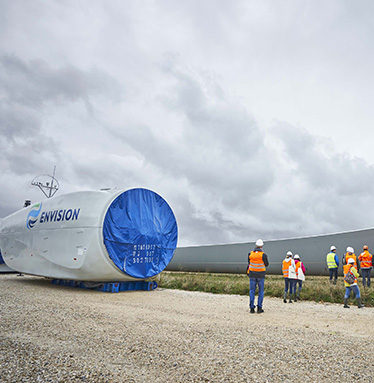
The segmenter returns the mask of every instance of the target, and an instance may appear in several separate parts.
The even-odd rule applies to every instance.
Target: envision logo
[[[29,213],[26,220],[26,226],[29,230],[30,229],[34,226],[37,221],[42,207],[42,203],[38,203],[38,204],[33,205],[30,212]]]
[[[49,222],[69,221],[78,220],[80,212],[80,208],[76,209],[66,209],[46,211],[41,212],[42,203],[38,203],[40,204],[33,205],[31,209],[32,209],[27,216],[26,225],[28,229],[32,229],[39,220],[39,224],[43,224]]]
[[[77,220],[79,216],[80,211],[80,207],[79,209],[69,209],[49,211],[43,211],[42,213],[39,221],[40,223],[62,221]]]

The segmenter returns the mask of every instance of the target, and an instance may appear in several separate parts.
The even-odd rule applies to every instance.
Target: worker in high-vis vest
[[[327,266],[329,270],[329,277],[330,285],[332,282],[335,286],[338,276],[339,259],[337,254],[336,253],[336,248],[333,244],[330,248],[330,252],[327,254],[326,258]]]
[[[296,294],[295,300],[301,300],[300,295],[302,288],[303,281],[305,281],[305,274],[306,270],[304,265],[302,261],[300,260],[300,256],[297,254],[295,254],[294,257],[296,276],[297,277],[295,286]]]
[[[369,252],[367,244],[363,246],[363,251],[359,256],[359,258],[361,273],[363,280],[363,286],[366,287],[366,283],[368,288],[371,285],[370,276],[373,264],[372,263],[373,255]]]
[[[357,258],[352,247],[348,246],[346,250],[346,252],[344,256],[343,257],[343,265],[347,264],[348,263],[348,259],[351,258],[354,260],[354,266],[357,270],[359,269],[358,267]]]
[[[263,242],[261,238],[256,241],[256,245],[255,249],[248,254],[248,261],[247,274],[249,278],[249,295],[250,301],[249,305],[250,309],[250,313],[255,313],[255,292],[258,285],[257,313],[263,313],[264,283],[266,271],[266,268],[269,264],[267,255],[263,251]]]
[[[357,279],[359,276],[357,269],[354,265],[355,261],[354,258],[349,258],[346,265],[343,266],[344,277],[345,289],[344,304],[344,308],[349,308],[348,304],[348,300],[350,295],[351,289],[354,291],[358,306],[358,308],[364,307],[361,300],[360,291],[357,283]]]
[[[283,302],[287,304],[287,297],[289,291],[289,303],[292,303],[292,295],[294,292],[294,282],[296,282],[296,274],[295,263],[292,257],[292,252],[288,251],[285,258],[282,263],[282,271],[284,278],[285,283],[284,296]]]

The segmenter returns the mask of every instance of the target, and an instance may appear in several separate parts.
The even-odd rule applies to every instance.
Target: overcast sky
[[[43,195],[29,184],[37,174],[52,173],[55,164],[62,193],[111,187],[125,188],[144,187],[154,190],[168,201],[178,220],[180,246],[282,238],[374,227],[374,144],[373,69],[374,3],[370,1],[232,1],[186,0],[174,1],[34,1],[0,0],[0,217],[5,216],[22,207],[25,199],[40,200]]]

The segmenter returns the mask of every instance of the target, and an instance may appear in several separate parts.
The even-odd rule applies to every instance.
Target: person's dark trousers
[[[302,291],[302,282],[304,281],[300,280],[296,280],[296,289],[298,284],[298,294],[299,296],[301,289]]]
[[[250,305],[250,309],[255,308],[255,296],[256,288],[258,285],[258,299],[257,304],[258,308],[262,308],[263,301],[264,295],[264,278],[260,278],[250,277],[249,280],[249,287]]]
[[[333,282],[335,285],[338,277],[338,268],[329,268],[329,280],[332,281],[334,276],[334,280]]]
[[[290,294],[291,294],[291,290],[290,279],[286,277],[285,279],[284,277],[285,287],[284,291],[285,297],[286,297],[289,290],[290,290]]]
[[[284,277],[285,282],[285,286],[283,300],[286,304],[287,294],[289,291],[289,298],[291,304],[292,293],[293,295],[295,293],[296,283],[295,285],[296,281],[295,279],[285,278]]]
[[[296,294],[296,287],[297,279],[290,279],[289,282],[290,280],[289,284],[290,282],[290,295],[292,295]]]
[[[370,276],[371,272],[371,268],[365,269],[362,268],[361,271],[363,280],[362,280],[364,288],[367,285],[369,288],[371,284]]]

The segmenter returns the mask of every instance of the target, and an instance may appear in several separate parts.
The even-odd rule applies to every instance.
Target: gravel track
[[[264,314],[248,314],[248,297],[160,289],[150,292],[129,292],[113,294],[56,286],[43,278],[28,276],[0,275],[0,382],[269,382],[349,382],[353,381],[374,382],[374,308],[345,309],[340,305],[303,302],[284,304],[280,299],[264,298]]]

